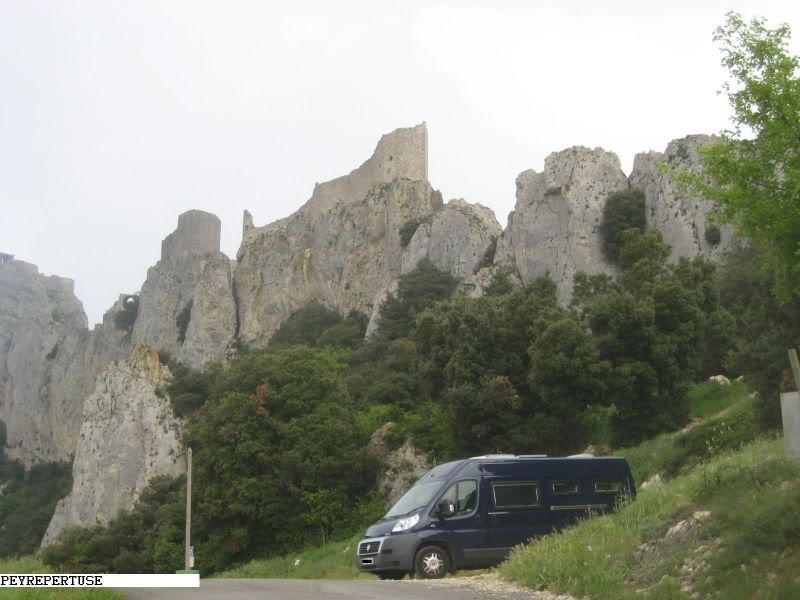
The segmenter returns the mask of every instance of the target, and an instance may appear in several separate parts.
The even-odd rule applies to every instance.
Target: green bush
[[[623,243],[623,235],[626,230],[633,229],[644,232],[647,226],[645,196],[640,190],[613,192],[606,201],[600,226],[601,248],[607,260],[616,264],[620,259],[620,254]]]
[[[409,335],[416,316],[427,308],[432,306],[437,302],[448,299],[455,288],[456,280],[450,273],[438,269],[427,257],[419,261],[414,270],[401,276],[399,281],[397,294],[388,297],[381,308],[380,315],[380,333],[392,339]]]
[[[2,482],[4,486],[0,499],[0,557],[20,556],[33,553],[37,550],[54,512],[56,503],[70,492],[72,484],[71,465],[59,463],[45,463],[33,465],[27,473],[19,462],[9,460],[2,456]]]
[[[492,236],[491,240],[484,253],[480,261],[475,265],[474,272],[477,273],[481,269],[490,267],[493,265],[497,247],[498,240],[497,236]]]
[[[721,232],[720,227],[715,224],[711,223],[706,225],[704,236],[707,243],[713,246],[715,246],[719,244],[721,240]]]
[[[176,317],[176,326],[178,333],[178,341],[181,343],[185,342],[185,338],[191,316],[191,312],[193,304],[191,299],[181,310]]]
[[[270,341],[270,348],[279,348],[294,345],[307,345],[312,346],[317,344],[317,342],[326,331],[342,322],[342,318],[339,314],[317,302],[313,302],[293,313],[280,327]]]
[[[400,227],[399,232],[401,247],[405,248],[410,242],[422,221],[421,219],[411,219],[407,221]]]
[[[123,304],[123,309],[114,315],[114,324],[116,329],[123,331],[131,331],[138,315],[139,303],[139,299],[138,295],[125,297]]]

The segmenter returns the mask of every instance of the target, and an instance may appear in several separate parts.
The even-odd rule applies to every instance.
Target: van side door
[[[541,482],[537,480],[524,480],[495,477],[486,477],[485,484],[488,500],[487,548],[497,560],[502,560],[514,546],[525,542],[533,537],[548,533],[551,528],[543,507]]]
[[[482,565],[480,553],[484,542],[484,526],[483,505],[478,478],[466,478],[453,483],[435,503],[431,517],[440,537],[447,542],[453,552],[456,567],[462,568]],[[446,518],[437,517],[435,511],[441,502],[453,503],[456,511],[454,515]]]

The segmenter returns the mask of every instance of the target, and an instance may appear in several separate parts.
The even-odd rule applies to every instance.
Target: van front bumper
[[[414,553],[420,541],[419,535],[412,532],[365,539],[357,545],[356,564],[361,571],[368,572],[379,572],[390,571],[411,572],[413,568]]]

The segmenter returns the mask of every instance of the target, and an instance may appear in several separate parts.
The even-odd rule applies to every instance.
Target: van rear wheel
[[[429,546],[421,548],[415,557],[415,573],[420,577],[426,579],[436,579],[444,577],[450,570],[450,561],[447,552],[442,548],[435,546]]]

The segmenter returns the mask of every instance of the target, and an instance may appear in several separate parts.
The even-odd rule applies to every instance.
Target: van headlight
[[[393,533],[407,530],[411,528],[416,525],[419,521],[419,513],[412,516],[402,519],[395,524],[392,530]]]

